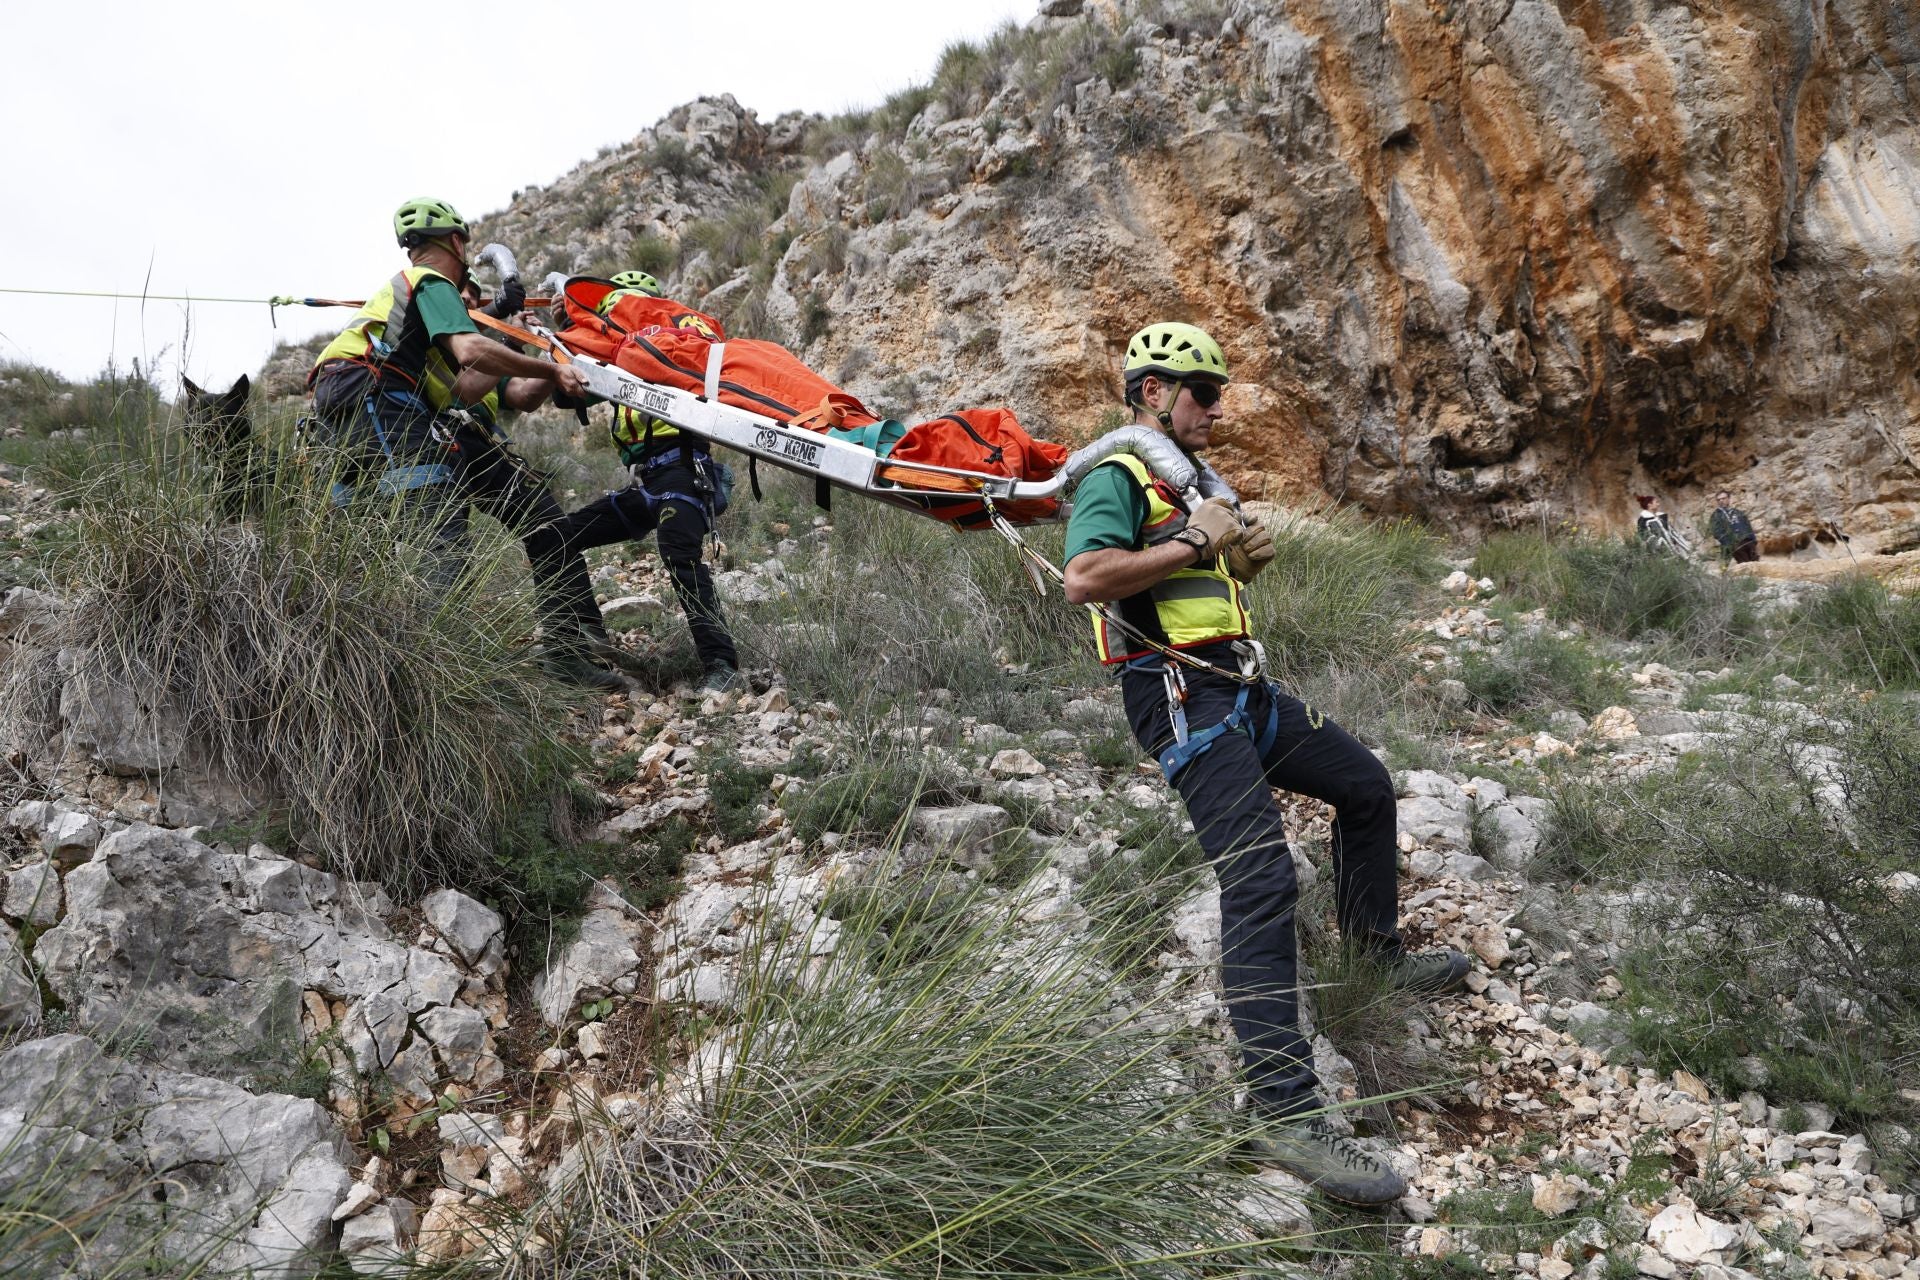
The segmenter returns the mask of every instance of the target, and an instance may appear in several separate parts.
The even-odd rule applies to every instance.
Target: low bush
[[[1271,523],[1277,557],[1248,591],[1254,635],[1264,643],[1272,670],[1285,682],[1296,683],[1332,669],[1378,669],[1399,663],[1412,646],[1407,624],[1438,578],[1441,565],[1434,536],[1412,522],[1377,523],[1345,508],[1320,516],[1283,514]]]
[[[1883,689],[1920,689],[1920,597],[1892,595],[1880,581],[1858,576],[1826,588],[1797,608],[1786,625],[1790,641],[1815,671]]]
[[[1501,533],[1488,538],[1475,557],[1475,574],[1493,578],[1503,591],[1543,607],[1556,619],[1579,622],[1609,635],[1654,644],[1664,655],[1691,660],[1738,658],[1753,648],[1761,631],[1753,601],[1754,582],[1747,578],[1722,575],[1677,556],[1650,551],[1633,540],[1606,540],[1525,533]]]
[[[1095,865],[1082,895],[1098,915],[1097,945],[1100,956],[1120,973],[1141,975],[1171,943],[1171,909],[1198,887],[1205,856],[1187,824],[1164,809],[1154,809],[1120,832],[1115,850]]]
[[[483,541],[460,563],[433,553],[405,510],[371,500],[344,514],[328,502],[325,461],[282,458],[250,519],[224,519],[215,478],[164,422],[141,424],[134,440],[103,439],[94,465],[73,490],[70,535],[48,570],[52,585],[71,599],[69,648],[86,656],[72,676],[96,689],[132,689],[257,803],[280,814],[300,843],[351,879],[379,879],[400,897],[445,884],[517,905],[525,879],[511,868],[545,862],[574,812],[570,779],[581,756],[564,734],[567,712],[562,694],[541,672],[526,640],[533,628],[520,549],[504,537]],[[9,713],[34,715],[36,692],[13,683]]]
[[[1496,647],[1464,654],[1458,673],[1478,707],[1504,717],[1526,709],[1572,707],[1590,716],[1623,698],[1627,685],[1613,666],[1579,638],[1562,638],[1546,629],[1535,629],[1508,636]]]
[[[886,839],[895,835],[901,823],[919,803],[933,804],[962,798],[946,779],[932,770],[926,760],[899,755],[884,755],[832,771],[808,783],[791,787],[781,800],[795,834],[809,845],[829,831]]]
[[[909,878],[872,895],[873,908],[844,916],[833,957],[810,968],[805,938],[763,941],[748,957],[737,1025],[723,1032],[690,1105],[661,1106],[583,1165],[524,1221],[551,1244],[541,1257],[487,1266],[502,1277],[799,1276],[888,1277],[1135,1273],[1177,1278],[1234,1273],[1272,1257],[1236,1206],[1248,1185],[1227,1159],[1238,1137],[1227,1109],[1233,1085],[1197,1077],[1183,1065],[1198,1041],[1182,1019],[1122,988],[1086,947],[1054,926],[1022,927],[1015,894]]]
[[[1560,793],[1538,866],[1628,890],[1633,924],[1623,966],[1632,1041],[1665,1068],[1685,1067],[1729,1090],[1763,1086],[1773,1101],[1819,1100],[1857,1124],[1902,1108],[1895,1083],[1920,1066],[1920,887],[1913,878],[1915,849],[1920,847],[1920,727],[1909,704],[1852,704],[1777,724],[1750,738],[1691,757],[1682,767],[1628,784],[1576,783]]]
[[[851,718],[878,724],[895,704],[920,705],[928,690],[949,689],[971,713],[1016,730],[1050,726],[1063,690],[1100,684],[1085,612],[1067,605],[1052,586],[1044,598],[1035,593],[1012,550],[991,534],[963,534],[922,516],[861,504],[836,525],[831,539],[786,559],[788,592],[775,600],[734,610],[743,644],[781,669],[799,698],[834,702]],[[1063,536],[1057,528],[1030,529],[1028,539],[1057,562]]]

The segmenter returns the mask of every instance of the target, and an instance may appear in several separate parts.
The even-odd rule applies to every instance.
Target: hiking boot
[[[698,692],[703,695],[713,695],[731,692],[741,684],[741,677],[737,668],[720,663],[707,668]]]
[[[589,642],[589,649],[592,660],[607,663],[631,675],[640,676],[649,674],[651,669],[648,663],[639,655],[609,640],[594,640]]]
[[[1267,1122],[1246,1139],[1245,1146],[1256,1162],[1274,1165],[1298,1177],[1329,1198],[1353,1205],[1372,1207],[1392,1203],[1406,1194],[1406,1183],[1384,1160],[1365,1149],[1352,1139],[1335,1134],[1320,1116],[1302,1120]]]
[[[549,651],[542,656],[542,665],[550,676],[561,683],[606,692],[619,692],[627,687],[626,682],[615,672],[596,665],[576,653]]]
[[[1463,984],[1471,965],[1465,955],[1450,948],[1416,953],[1404,953],[1390,964],[1387,969],[1390,985],[1394,990],[1436,995],[1458,990]]]

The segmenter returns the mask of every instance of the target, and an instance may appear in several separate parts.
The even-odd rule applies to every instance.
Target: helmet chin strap
[[[1178,395],[1179,388],[1177,383],[1171,384],[1172,392],[1167,399],[1165,408],[1154,412],[1154,417],[1163,430],[1171,432],[1172,407]]]

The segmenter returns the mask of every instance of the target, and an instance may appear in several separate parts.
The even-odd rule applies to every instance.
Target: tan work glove
[[[1206,560],[1221,554],[1240,540],[1245,533],[1239,515],[1226,500],[1218,498],[1210,498],[1202,502],[1189,516],[1185,531],[1197,531],[1207,538],[1206,548],[1200,552],[1199,559]]]
[[[1271,535],[1262,522],[1255,518],[1249,518],[1245,527],[1244,536],[1228,549],[1227,556],[1227,567],[1230,574],[1242,583],[1248,583],[1273,561],[1276,553]]]

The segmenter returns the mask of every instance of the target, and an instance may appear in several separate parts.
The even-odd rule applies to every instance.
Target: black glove
[[[504,281],[491,303],[484,309],[484,313],[496,319],[504,319],[518,312],[524,307],[526,296],[525,288],[517,276],[509,276]]]

